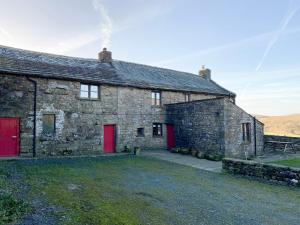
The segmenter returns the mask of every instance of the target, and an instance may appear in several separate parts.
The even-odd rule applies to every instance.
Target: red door
[[[115,151],[115,125],[104,125],[104,153],[114,153]]]
[[[167,147],[169,150],[173,148],[174,147],[175,147],[174,129],[174,126],[170,124],[167,124]]]
[[[18,156],[19,154],[19,119],[17,118],[0,118],[0,157],[9,157]]]

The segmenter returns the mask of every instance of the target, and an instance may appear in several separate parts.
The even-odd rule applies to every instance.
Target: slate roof
[[[14,74],[22,76],[28,75],[32,76],[68,80],[75,80],[96,83],[102,83],[114,85],[130,86],[135,87],[168,90],[175,90],[224,95],[235,94],[223,88],[213,81],[208,81],[198,75],[161,68],[115,60],[111,63],[103,63],[96,59],[89,59],[70,57],[30,51],[0,45],[0,72]]]

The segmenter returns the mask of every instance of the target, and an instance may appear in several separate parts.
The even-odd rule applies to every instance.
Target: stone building
[[[35,52],[8,47],[0,46],[0,156],[22,156],[20,157],[63,155],[94,155],[123,151],[125,146],[138,147],[145,149],[167,149],[175,146],[190,147],[205,151],[214,152],[235,157],[243,157],[246,151],[249,155],[258,154],[262,151],[263,135],[263,125],[254,118],[235,105],[235,94],[223,88],[211,79],[211,73],[209,69],[202,68],[198,75],[121,61],[112,59],[111,53],[105,49],[100,53],[98,59],[88,59],[69,57]]]

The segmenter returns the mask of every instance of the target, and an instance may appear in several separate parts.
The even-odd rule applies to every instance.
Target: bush
[[[131,152],[131,149],[129,145],[125,145],[124,147],[124,151],[122,152],[129,153]]]
[[[208,160],[215,161],[221,161],[223,159],[223,155],[219,154],[205,154],[204,158]]]
[[[19,218],[26,213],[27,209],[27,205],[22,201],[20,201],[16,199],[11,195],[7,194],[2,194],[4,195],[0,195],[0,224],[2,225],[11,223],[15,221]]]
[[[204,159],[205,157],[205,153],[201,151],[198,151],[196,155],[196,157],[200,159]]]
[[[173,153],[179,153],[180,152],[180,148],[176,147],[172,148],[170,152]]]
[[[183,154],[189,154],[190,153],[190,149],[188,148],[180,148],[180,153]]]
[[[197,157],[197,155],[199,151],[195,149],[192,149],[191,152],[192,156]]]

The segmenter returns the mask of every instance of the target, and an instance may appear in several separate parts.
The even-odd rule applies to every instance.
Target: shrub
[[[26,213],[28,207],[27,206],[23,201],[20,201],[14,198],[12,195],[8,194],[2,194],[4,195],[0,195],[0,224],[2,225],[11,223],[15,221],[19,218],[24,214]]]
[[[221,161],[223,159],[223,155],[219,154],[205,154],[204,157],[205,159],[213,161]]]
[[[172,148],[170,152],[173,153],[179,153],[180,152],[180,148],[176,147]]]
[[[196,155],[196,157],[200,159],[204,159],[205,157],[205,153],[201,151],[198,151]]]
[[[197,157],[197,155],[199,151],[195,149],[192,149],[191,152],[192,156]]]
[[[124,151],[122,152],[130,153],[131,151],[131,149],[129,145],[125,145],[124,147]]]
[[[180,153],[183,154],[189,154],[190,153],[190,149],[188,148],[180,148]]]

